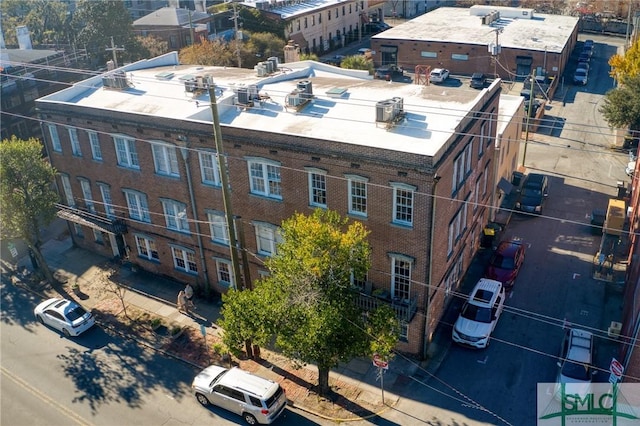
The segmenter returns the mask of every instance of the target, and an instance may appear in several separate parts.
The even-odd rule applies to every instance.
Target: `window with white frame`
[[[81,225],[77,223],[73,223],[74,231],[77,237],[82,238],[84,238],[84,233],[83,229]]]
[[[107,217],[111,218],[115,218],[115,212],[114,207],[112,201],[110,188],[108,184],[98,183],[98,187],[99,187],[103,203],[104,210]]]
[[[481,175],[476,181],[474,191],[474,211],[478,210],[479,204],[479,200],[480,184],[482,177]]]
[[[361,216],[367,216],[367,185],[368,179],[360,176],[351,175],[347,175],[349,201],[349,213]]]
[[[254,222],[258,254],[266,256],[275,255],[277,246],[281,239],[279,231],[277,226],[271,224],[260,222]]]
[[[167,229],[188,233],[190,232],[188,219],[187,216],[187,209],[186,204],[172,200],[164,199],[161,200],[165,217]]]
[[[82,155],[79,138],[78,137],[77,129],[73,127],[69,127],[68,132],[71,144],[72,150],[72,154],[75,156],[81,157]]]
[[[175,146],[165,144],[153,143],[151,144],[155,167],[155,171],[157,174],[175,177],[179,177],[179,169],[176,150]]]
[[[409,330],[409,323],[403,320],[399,320],[399,339],[402,341],[408,342]]]
[[[73,196],[72,189],[69,176],[65,174],[61,174],[60,176],[62,184],[62,186],[65,198],[67,205],[73,207],[75,206],[75,201]]]
[[[352,269],[350,276],[350,282],[352,286],[362,291],[366,290],[367,277],[366,273],[363,277],[357,279]]]
[[[488,165],[487,165],[484,170],[483,173],[483,196],[486,196],[487,192],[488,182],[487,175],[488,177]]]
[[[113,138],[115,145],[118,165],[129,168],[138,169],[140,168],[137,151],[135,145],[135,139],[123,136],[113,136]]]
[[[309,203],[313,206],[327,208],[327,173],[323,170],[312,168],[307,168],[308,175],[309,197]]]
[[[95,213],[95,207],[92,196],[90,183],[87,179],[79,178],[80,183],[83,195],[84,201],[85,206],[90,212]]]
[[[223,259],[216,258],[216,267],[218,282],[221,285],[233,288],[235,286],[233,276],[233,271],[231,262],[227,260]]]
[[[194,251],[185,249],[180,247],[172,246],[171,249],[175,268],[182,271],[196,274],[198,270]]]
[[[200,151],[199,155],[201,174],[202,183],[210,185],[220,186],[221,179],[220,177],[219,166],[217,157],[217,153],[211,152],[206,152]]]
[[[412,226],[414,217],[414,196],[416,188],[415,186],[399,183],[391,183],[393,190],[393,222],[401,225]]]
[[[226,218],[223,212],[213,211],[208,211],[207,214],[210,227],[211,239],[212,241],[224,244],[229,244],[229,236],[227,223]]]
[[[282,199],[281,190],[281,186],[280,163],[269,160],[253,158],[248,160],[251,193],[277,199]]]
[[[151,222],[147,199],[146,195],[140,192],[132,190],[123,190],[125,197],[127,201],[128,209],[130,218],[136,220],[149,223]]]
[[[466,216],[467,212],[467,202],[465,202],[458,210],[456,214],[452,220],[449,225],[448,240],[448,256],[453,252],[453,249],[458,240],[462,235],[467,225],[467,220]]]
[[[52,124],[47,125],[51,139],[52,147],[53,151],[58,152],[62,152],[62,148],[58,131],[56,126]]]
[[[154,240],[145,236],[139,235],[135,235],[135,239],[137,248],[138,255],[142,258],[149,260],[158,261],[159,259],[158,251]]]
[[[487,121],[483,121],[480,128],[480,139],[479,143],[478,152],[479,157],[482,157],[487,141],[488,134],[487,129]]]
[[[401,300],[410,300],[411,276],[413,260],[412,258],[404,255],[396,254],[391,254],[391,287],[392,297]]]
[[[94,241],[98,244],[104,244],[104,240],[103,236],[102,231],[95,229],[93,229],[94,239]]]
[[[452,193],[454,193],[461,187],[471,170],[471,164],[472,146],[473,142],[471,141],[458,155],[455,159],[453,165]]]
[[[464,270],[463,271],[464,261],[464,252],[461,252],[455,262],[452,269],[445,280],[445,299],[451,295],[452,290],[457,289],[458,286],[463,276]]]
[[[99,161],[103,160],[99,138],[98,133],[93,131],[87,131],[90,143],[91,150],[92,152],[92,156],[93,160]]]

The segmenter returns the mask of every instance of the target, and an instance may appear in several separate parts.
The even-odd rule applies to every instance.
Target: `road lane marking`
[[[4,367],[0,367],[2,374],[6,376],[33,395],[42,400],[57,411],[73,420],[78,424],[84,426],[91,426],[92,424],[73,411],[60,404],[25,381],[9,371]]]

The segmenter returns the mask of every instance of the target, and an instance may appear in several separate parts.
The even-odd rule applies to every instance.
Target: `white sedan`
[[[77,336],[81,334],[90,328],[95,324],[95,320],[91,313],[86,311],[83,307],[72,301],[66,299],[56,298],[51,298],[39,304],[34,310],[34,314],[37,320],[42,323],[61,331],[66,337]]]

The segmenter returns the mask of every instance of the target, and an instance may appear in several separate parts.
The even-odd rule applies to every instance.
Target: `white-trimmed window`
[[[487,178],[489,170],[488,169],[488,165],[487,165],[484,170],[483,173],[483,184],[482,182],[483,188],[483,193],[482,191],[483,197],[486,196],[487,192],[488,184],[488,178]]]
[[[79,138],[78,137],[77,129],[73,127],[68,127],[70,128],[67,128],[71,144],[72,149],[72,153],[74,156],[81,157],[82,155]]]
[[[347,175],[349,202],[349,213],[352,214],[362,216],[367,216],[367,185],[368,179],[361,176],[351,175]]]
[[[73,207],[75,206],[75,201],[73,195],[70,179],[68,175],[66,174],[60,174],[61,181],[64,194],[67,205]]]
[[[230,261],[224,259],[216,258],[216,267],[218,283],[223,286],[234,288],[235,286],[233,276],[233,272],[232,265]]]
[[[479,205],[480,181],[481,183],[482,176],[480,176],[476,181],[475,185],[474,194],[474,206],[473,210],[475,211],[478,209]]]
[[[327,208],[327,173],[323,170],[312,168],[307,168],[308,175],[309,197],[309,202],[311,206]]]
[[[117,160],[119,166],[136,169],[140,169],[139,161],[138,156],[135,145],[135,139],[123,136],[113,136],[113,138],[116,150]]]
[[[200,151],[199,155],[202,183],[210,185],[220,186],[221,182],[218,161],[217,157],[217,153],[211,152],[204,152]]]
[[[393,299],[410,300],[411,281],[412,265],[415,260],[411,257],[399,254],[391,254],[391,291]]]
[[[207,214],[210,227],[211,239],[212,241],[224,244],[229,244],[229,239],[228,227],[227,225],[226,218],[223,212],[213,211],[208,211]]]
[[[101,231],[97,229],[93,229],[94,239],[95,243],[100,244],[104,244],[104,240],[103,236],[102,231]]]
[[[483,121],[480,128],[480,137],[478,151],[478,157],[482,157],[485,147],[487,143],[488,133],[488,126],[489,128],[487,121]]]
[[[409,323],[403,320],[399,320],[399,339],[402,341],[408,342],[409,330]]]
[[[260,222],[255,222],[253,223],[255,230],[258,254],[265,256],[270,256],[276,254],[277,245],[281,240],[279,230],[277,226],[268,223]]]
[[[453,194],[461,187],[471,170],[471,164],[473,141],[471,141],[458,155],[455,159],[453,165],[452,192]]]
[[[450,255],[453,251],[453,249],[456,243],[461,236],[465,229],[467,224],[467,220],[466,216],[467,212],[467,203],[465,202],[458,210],[456,214],[452,220],[449,225],[448,238],[448,249],[447,254]]]
[[[87,179],[83,178],[79,178],[80,183],[83,195],[84,201],[85,206],[90,212],[95,213],[95,207],[92,196],[90,183]]]
[[[130,218],[136,220],[150,223],[151,221],[148,205],[147,199],[146,195],[140,192],[132,190],[123,190],[125,197],[127,201],[128,209]]]
[[[110,185],[102,183],[97,183],[101,193],[103,204],[106,216],[110,218],[115,218],[115,212],[111,196]]]
[[[92,153],[92,159],[97,161],[101,161],[103,160],[99,138],[98,133],[93,131],[87,131],[88,137],[89,137],[90,145]]]
[[[414,196],[416,187],[414,186],[402,183],[391,183],[393,190],[393,222],[401,225],[412,226],[414,217]]]
[[[173,200],[163,199],[161,200],[165,217],[167,229],[188,233],[190,232],[188,219],[187,216],[187,209],[186,204],[175,201]]]
[[[353,288],[354,287],[360,289],[358,290],[364,291],[366,288],[367,278],[368,280],[367,275],[364,276],[359,279],[356,278],[354,273],[351,270],[350,277],[350,282]]]
[[[47,125],[51,139],[52,147],[55,152],[62,152],[62,148],[58,131],[56,126],[52,124]]]
[[[282,199],[281,190],[281,186],[280,163],[271,160],[254,158],[248,160],[251,193],[277,199]]]
[[[176,177],[180,177],[176,149],[176,147],[172,145],[156,143],[151,144],[155,167],[155,173],[162,175]]]
[[[194,251],[185,249],[180,247],[172,246],[171,248],[174,265],[175,268],[182,271],[190,273],[197,274],[198,270]]]
[[[135,235],[137,250],[139,256],[148,260],[159,261],[159,257],[157,248],[154,240],[145,236],[139,235]]]
[[[449,297],[454,289],[457,289],[460,283],[464,273],[463,267],[464,265],[464,251],[462,251],[456,260],[451,271],[445,280],[445,298]]]
[[[80,224],[76,223],[73,223],[74,231],[77,237],[82,238],[84,238],[84,233],[83,228]]]

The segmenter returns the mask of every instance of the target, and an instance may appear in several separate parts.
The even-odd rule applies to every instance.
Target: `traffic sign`
[[[619,379],[623,376],[624,368],[621,363],[614,358],[613,357],[610,366],[610,371],[612,375]]]
[[[379,354],[375,353],[373,356],[373,365],[379,368],[386,369],[384,370],[388,369],[388,362],[382,359]]]

